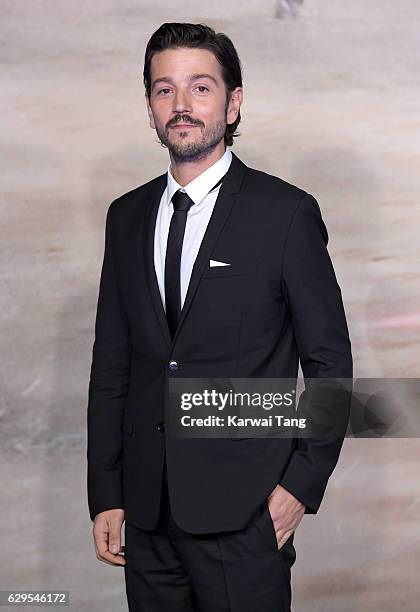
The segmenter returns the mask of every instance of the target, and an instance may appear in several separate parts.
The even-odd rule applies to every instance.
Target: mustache
[[[175,117],[171,121],[167,123],[167,128],[169,128],[175,125],[180,124],[201,125],[203,124],[200,122],[191,120],[191,118],[187,116],[183,116],[179,115]]]

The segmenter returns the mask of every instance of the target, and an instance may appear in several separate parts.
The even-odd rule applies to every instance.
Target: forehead
[[[215,55],[207,49],[177,48],[175,49],[166,49],[157,53],[152,57],[151,64],[151,75],[152,81],[169,75],[173,78],[177,78],[181,79],[190,74],[206,72],[211,75],[217,80],[222,80],[221,67]]]

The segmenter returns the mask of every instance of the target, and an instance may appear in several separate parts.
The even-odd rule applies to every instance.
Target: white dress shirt
[[[178,189],[187,193],[194,203],[188,211],[181,255],[181,281],[180,285],[181,299],[181,309],[184,303],[194,263],[196,258],[216,201],[221,185],[209,194],[209,192],[228,170],[232,159],[231,147],[226,147],[225,152],[221,158],[206,170],[189,183],[183,189],[172,176],[170,162],[167,171],[167,186],[162,195],[157,215],[154,239],[154,264],[163,305],[165,310],[165,293],[164,280],[166,251],[170,222],[174,209],[171,198]]]

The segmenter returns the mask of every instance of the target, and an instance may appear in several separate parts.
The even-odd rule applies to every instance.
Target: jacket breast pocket
[[[202,277],[208,279],[217,278],[228,276],[251,274],[256,272],[260,261],[254,260],[241,260],[233,262],[228,265],[216,266],[211,267],[208,265],[205,269]]]

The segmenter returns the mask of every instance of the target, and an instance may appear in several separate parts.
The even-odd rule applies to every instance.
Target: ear
[[[240,107],[243,101],[243,87],[238,87],[232,91],[227,111],[227,124],[233,124],[236,120],[240,111]]]
[[[149,118],[149,124],[152,129],[155,129],[155,126],[154,119],[148,96],[146,91],[145,96],[145,98],[146,106]]]

